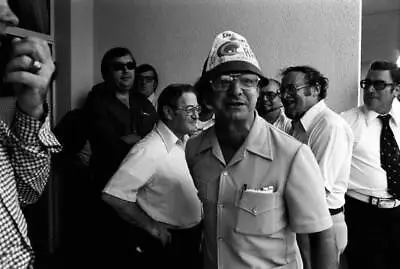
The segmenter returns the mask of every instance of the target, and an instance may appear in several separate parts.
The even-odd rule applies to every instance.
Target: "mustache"
[[[266,113],[269,113],[274,111],[283,107],[283,105],[279,106],[278,107],[272,108],[266,111]]]

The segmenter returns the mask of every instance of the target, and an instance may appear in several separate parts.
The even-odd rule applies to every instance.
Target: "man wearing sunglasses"
[[[109,49],[104,55],[101,62],[101,73],[104,81],[94,86],[86,101],[84,111],[87,115],[88,137],[92,153],[90,157],[89,168],[92,175],[92,197],[87,198],[93,202],[92,218],[95,223],[91,232],[95,238],[102,237],[102,243],[92,245],[100,250],[94,253],[104,253],[103,266],[108,261],[114,266],[119,267],[111,261],[122,251],[128,248],[123,245],[132,245],[124,234],[122,226],[112,210],[101,201],[100,196],[102,190],[132,146],[151,131],[157,119],[157,113],[150,101],[143,95],[135,92],[133,88],[135,76],[136,61],[129,49],[121,47]]]
[[[212,105],[215,116],[215,125],[189,140],[186,150],[186,159],[203,205],[204,213],[204,268],[210,269],[225,268],[302,268],[298,256],[295,233],[309,234],[313,260],[313,268],[336,268],[333,240],[330,228],[332,223],[324,196],[323,181],[317,164],[309,148],[266,122],[256,113],[256,104],[259,93],[258,84],[263,75],[255,55],[244,37],[232,31],[226,31],[217,35],[206,61],[200,81],[212,87],[200,87],[208,104]]]
[[[103,199],[115,209],[123,219],[139,229],[136,237],[141,239],[139,245],[142,253],[144,264],[126,264],[138,268],[199,268],[201,262],[199,254],[201,229],[199,225],[201,218],[201,204],[187,166],[184,150],[188,134],[196,130],[200,109],[193,86],[186,84],[172,84],[163,90],[158,100],[158,112],[160,119],[152,132],[132,148],[117,171],[108,183],[104,190]]]
[[[400,240],[400,155],[398,146],[400,142],[400,104],[396,97],[399,93],[400,71],[395,63],[383,61],[377,61],[372,63],[365,79],[360,82],[360,86],[363,90],[363,105],[343,113],[343,117],[349,122],[355,137],[349,185],[346,195],[345,214],[349,237],[349,242],[345,253],[350,268],[382,269],[399,267]]]
[[[332,219],[338,260],[340,262],[340,256],[343,252],[347,244],[347,229],[343,212],[345,200],[345,193],[347,189],[349,178],[353,139],[352,131],[346,121],[342,119],[339,115],[327,107],[324,100],[326,98],[328,86],[328,79],[322,75],[319,71],[314,68],[307,66],[295,66],[285,69],[282,73],[283,76],[282,81],[281,92],[282,100],[287,116],[293,120],[292,123],[293,129],[291,134],[301,142],[309,145],[318,163],[323,176],[327,202]],[[307,240],[303,235],[298,235],[298,241],[300,245]],[[306,263],[307,253],[302,253],[304,262]]]
[[[260,79],[259,86],[260,92],[258,97],[256,109],[260,116],[277,128],[289,133],[291,129],[291,122],[286,116],[282,108],[283,106],[280,97],[280,82],[274,79],[265,79]]]

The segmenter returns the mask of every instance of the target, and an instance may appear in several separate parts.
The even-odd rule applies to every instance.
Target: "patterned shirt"
[[[21,206],[34,203],[38,200],[45,187],[50,174],[50,154],[57,152],[62,148],[50,130],[50,122],[48,117],[42,122],[31,117],[17,109],[15,105],[15,100],[10,98],[0,98],[0,134],[0,268],[4,269],[11,268],[25,268],[33,264],[33,260],[34,256],[27,233],[27,223],[21,210]]]

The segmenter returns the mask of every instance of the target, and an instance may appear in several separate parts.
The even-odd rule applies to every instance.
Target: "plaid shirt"
[[[46,184],[50,174],[50,158],[51,154],[60,150],[60,145],[50,130],[49,117],[46,117],[44,123],[38,120],[32,118],[15,108],[15,100],[1,98],[0,101],[0,268],[4,269],[11,268],[26,268],[33,264],[34,256],[27,233],[27,224],[20,207],[22,206],[36,202],[39,198]]]

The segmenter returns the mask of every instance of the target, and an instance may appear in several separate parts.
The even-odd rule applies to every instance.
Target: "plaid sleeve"
[[[45,187],[50,174],[51,154],[61,151],[61,146],[50,129],[50,121],[47,111],[44,121],[37,120],[24,113],[16,108],[14,119],[11,128],[11,134],[9,138],[9,152],[13,167],[17,184],[19,198],[21,205],[30,204],[36,202],[39,198]]]

